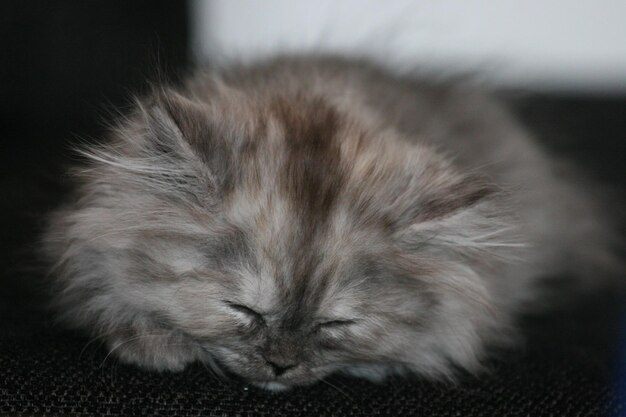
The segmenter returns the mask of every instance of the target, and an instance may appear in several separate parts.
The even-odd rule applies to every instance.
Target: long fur
[[[55,306],[63,320],[105,340],[112,354],[150,369],[179,370],[198,359],[216,369],[223,367],[259,385],[274,389],[311,383],[337,370],[377,380],[390,373],[414,372],[433,377],[451,377],[455,368],[478,371],[487,346],[513,340],[515,317],[538,303],[541,279],[560,273],[611,268],[613,233],[598,201],[573,181],[557,176],[554,163],[494,98],[458,85],[437,85],[389,75],[368,63],[331,58],[285,58],[198,74],[179,90],[159,86],[152,95],[138,101],[134,111],[100,144],[79,149],[88,162],[75,171],[78,184],[73,199],[52,215],[43,246],[53,269]],[[592,287],[592,273],[580,280]]]

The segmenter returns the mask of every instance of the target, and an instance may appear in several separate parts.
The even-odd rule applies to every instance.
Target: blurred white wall
[[[317,51],[349,53],[369,56],[393,68],[419,66],[438,71],[453,72],[477,71],[483,80],[507,87],[552,91],[569,90],[626,93],[626,0],[342,0],[193,0],[192,5],[192,50],[197,62],[218,61],[234,58],[246,60],[282,51]]]

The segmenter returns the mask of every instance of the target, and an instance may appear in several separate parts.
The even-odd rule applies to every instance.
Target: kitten
[[[326,58],[279,58],[247,67],[236,65],[221,72],[196,74],[182,89],[162,88],[138,102],[135,110],[114,129],[105,143],[82,150],[89,163],[76,172],[80,183],[72,202],[53,214],[45,238],[45,252],[54,265],[56,303],[62,319],[105,340],[110,351],[125,361],[151,369],[177,371],[198,360],[271,390],[309,384],[337,371],[378,380],[390,373],[411,372],[432,377],[452,376],[454,369],[479,370],[486,346],[510,341],[516,315],[528,309],[538,297],[537,278],[570,271],[583,272],[610,262],[611,228],[603,220],[596,202],[574,184],[556,176],[553,163],[495,99],[463,87],[430,84],[391,75],[365,62]]]

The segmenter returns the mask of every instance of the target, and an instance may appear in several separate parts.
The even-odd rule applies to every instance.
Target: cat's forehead
[[[262,198],[254,199],[245,199],[234,207],[230,218],[245,235],[249,269],[246,273],[245,288],[255,290],[260,286],[266,289],[270,288],[275,295],[271,300],[297,298],[313,303],[322,302],[326,294],[336,293],[339,286],[346,285],[344,281],[350,277],[349,271],[356,260],[367,250],[372,250],[379,246],[383,237],[378,229],[357,227],[351,213],[340,205],[324,215],[310,216],[306,212],[298,210],[283,196],[271,194]]]
[[[276,95],[266,98],[251,116],[257,122],[249,124],[249,128],[237,153],[236,170],[238,174],[237,186],[232,189],[225,207],[229,214],[247,221],[254,219],[258,228],[270,229],[278,223],[284,231],[296,227],[299,235],[313,235],[323,228],[349,224],[346,220],[354,217],[354,200],[347,191],[362,186],[364,179],[360,172],[367,169],[368,162],[362,163],[367,151],[372,155],[372,148],[366,129],[360,129],[331,103],[320,97],[295,95],[289,96]]]
[[[272,242],[284,251],[302,244],[303,239],[310,243],[324,238],[333,222],[341,221],[342,197],[348,178],[349,165],[341,153],[342,128],[341,115],[331,106],[323,100],[276,96],[268,99],[265,104],[265,112],[259,112],[258,117],[263,119],[247,135],[248,144],[243,145],[237,162],[238,176],[237,186],[233,188],[224,206],[227,217],[236,224],[240,224],[255,233],[257,239]]]
[[[347,216],[338,212],[329,218],[326,225],[318,225],[319,229],[313,229],[307,222],[297,218],[297,214],[283,202],[276,205],[270,205],[254,210],[260,219],[250,220],[246,227],[247,243],[250,247],[249,254],[253,257],[240,275],[239,288],[242,297],[253,305],[265,310],[289,310],[289,314],[307,314],[321,311],[331,314],[335,313],[339,314],[349,308],[353,281],[362,277],[355,268],[358,255],[371,237],[366,233],[359,233],[349,230]]]
[[[371,222],[365,227],[350,191],[359,186],[358,169],[364,169],[349,151],[367,144],[362,132],[356,131],[338,110],[326,101],[312,97],[296,97],[274,96],[264,103],[263,121],[248,133],[248,140],[255,143],[243,147],[244,151],[240,155],[240,180],[231,193],[224,207],[227,220],[246,232],[254,257],[255,271],[247,271],[240,285],[242,296],[261,308],[288,307],[293,309],[314,310],[349,309],[350,301],[351,260],[366,247],[379,245],[381,228]]]

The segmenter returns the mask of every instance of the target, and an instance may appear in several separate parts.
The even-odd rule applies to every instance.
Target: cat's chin
[[[281,392],[289,390],[293,387],[293,386],[282,383],[274,381],[266,381],[264,382],[251,382],[251,384],[259,388],[274,392]]]

